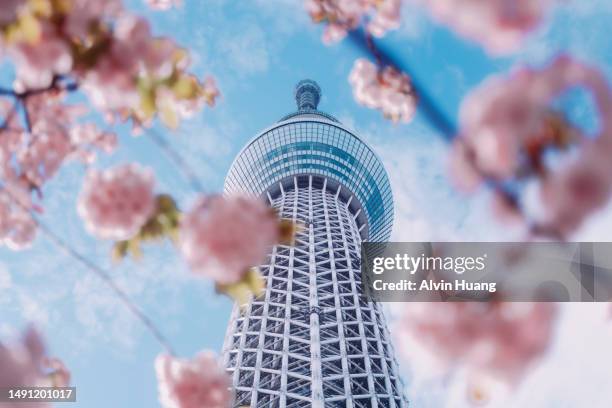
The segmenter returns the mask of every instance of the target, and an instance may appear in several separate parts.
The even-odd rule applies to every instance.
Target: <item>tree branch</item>
[[[32,126],[30,117],[27,106],[27,102],[26,97],[19,97],[18,99],[20,102],[22,106],[24,115],[24,121],[26,130],[30,133],[32,133]]]
[[[348,37],[349,41],[361,51],[374,57],[379,64],[391,66],[409,75],[414,90],[418,101],[418,106],[425,115],[427,120],[436,128],[446,141],[450,142],[458,136],[458,129],[454,123],[443,111],[438,105],[435,100],[417,78],[408,64],[404,62],[383,46],[376,44],[371,36],[362,28],[358,28],[349,32]],[[505,183],[501,182],[490,177],[484,177],[484,182],[487,187],[499,193],[504,195],[510,200],[518,204],[519,200],[516,193]]]
[[[349,41],[361,51],[374,57],[380,64],[394,66],[396,69],[409,75],[418,100],[418,105],[432,125],[442,134],[445,139],[451,140],[457,135],[457,129],[452,120],[450,120],[427,91],[426,87],[422,85],[409,66],[384,47],[379,44],[375,44],[362,27],[349,32],[348,37]]]
[[[74,259],[82,265],[89,271],[97,276],[117,295],[119,299],[136,318],[141,321],[144,325],[158,342],[169,354],[174,355],[173,349],[166,338],[147,315],[133,302],[125,291],[115,283],[110,274],[80,253],[74,249],[48,226],[39,220],[35,214],[7,189],[1,188],[7,195],[11,201],[23,210],[27,212],[40,231],[52,242],[67,255]]]
[[[17,111],[18,103],[19,105],[19,101],[17,98],[13,103],[10,110],[7,114],[4,119],[4,121],[0,127],[0,131],[9,129],[9,125]]]
[[[166,155],[178,168],[181,171],[188,181],[192,189],[196,192],[200,193],[205,192],[204,185],[197,175],[195,171],[171,145],[154,129],[148,128],[146,131],[152,140]]]
[[[52,82],[48,87],[35,89],[31,89],[21,92],[17,92],[11,89],[5,88],[0,88],[0,96],[9,96],[20,99],[24,99],[28,97],[55,90],[65,91],[69,92],[73,92],[79,89],[79,85],[77,81],[67,83],[63,86],[60,86],[60,84],[68,79],[66,76],[58,75],[52,78]]]

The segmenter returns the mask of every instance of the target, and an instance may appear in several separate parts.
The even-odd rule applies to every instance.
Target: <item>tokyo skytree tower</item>
[[[285,217],[303,224],[294,246],[277,245],[261,270],[266,279],[265,295],[252,301],[243,308],[235,307],[230,320],[224,346],[224,360],[235,390],[234,407],[407,407],[403,388],[384,316],[380,307],[360,296],[360,242],[365,241],[387,241],[391,233],[393,214],[393,198],[388,178],[381,161],[366,143],[331,116],[316,109],[322,93],[316,81],[304,80],[297,84],[295,94],[298,110],[263,131],[245,146],[233,163],[225,182],[225,192],[248,192],[264,198]]]

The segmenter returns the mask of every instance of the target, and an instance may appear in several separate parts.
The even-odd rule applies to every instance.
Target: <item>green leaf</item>
[[[112,251],[112,257],[114,261],[119,261],[123,259],[127,254],[128,248],[128,241],[119,241],[114,244]]]
[[[172,86],[172,91],[178,98],[183,99],[191,99],[196,97],[198,93],[199,89],[199,85],[196,79],[191,76],[183,75],[176,79],[176,80]]]
[[[216,289],[218,293],[222,293],[227,295],[234,299],[241,307],[245,306],[253,296],[258,297],[264,293],[265,286],[265,282],[258,269],[256,268],[250,268],[240,281],[230,284],[217,284]]]
[[[289,219],[280,219],[278,228],[279,240],[279,244],[291,246],[295,244],[295,237],[298,231],[300,230],[301,226],[295,223]]]
[[[142,258],[142,251],[140,245],[140,240],[136,237],[128,241],[128,249],[133,259],[138,260]]]

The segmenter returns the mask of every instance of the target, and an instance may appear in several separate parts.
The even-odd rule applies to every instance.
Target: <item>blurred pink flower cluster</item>
[[[364,20],[368,21],[367,28],[373,35],[381,37],[388,31],[398,28],[400,23],[401,0],[306,0],[306,9],[314,22],[326,21],[327,23],[322,40],[327,44],[334,43],[344,38],[349,30],[355,29]]]
[[[76,68],[77,62],[71,44],[77,42],[85,44],[92,39],[88,38],[104,19],[115,18],[122,9],[121,0],[77,0],[57,6],[43,0],[37,5],[27,1],[14,1],[4,12],[13,18],[5,18],[3,26],[13,35],[5,35],[0,43],[16,66],[17,77],[16,90],[49,88],[55,75],[66,75]],[[60,31],[57,26],[58,22],[53,19],[61,14],[65,14]]]
[[[154,187],[155,180],[152,171],[135,164],[128,164],[103,171],[91,170],[87,175],[78,202],[78,213],[84,220],[88,231],[97,237],[105,239],[126,240],[134,236],[147,221],[155,210]]]
[[[70,373],[60,360],[53,358],[46,358],[45,353],[45,348],[42,340],[36,331],[29,328],[24,334],[21,342],[10,347],[0,343],[0,389],[23,387],[65,387],[69,385]],[[0,404],[4,408],[48,408],[50,404],[39,402],[27,402],[22,401],[15,403],[5,402]]]
[[[249,269],[262,263],[271,248],[279,240],[279,221],[273,211],[261,200],[239,195],[225,197],[217,195],[200,198],[189,212],[185,214],[180,226],[180,248],[191,269],[196,273],[213,279],[219,284],[229,284],[238,282]]]
[[[218,92],[213,82],[211,87],[209,78],[206,88],[195,78],[183,72],[189,65],[188,52],[178,47],[170,38],[153,38],[147,21],[130,15],[122,15],[116,21],[108,51],[98,57],[96,65],[82,74],[82,85],[84,90],[90,97],[94,105],[105,111],[118,113],[123,116],[133,115],[141,122],[149,122],[157,111],[166,124],[174,127],[178,126],[179,119],[202,107],[204,103],[213,104]]]
[[[527,303],[499,302],[495,303],[475,302],[432,302],[430,303],[412,303],[405,306],[403,315],[395,329],[396,341],[403,356],[409,361],[423,358],[419,353],[427,353],[446,373],[455,368],[464,367],[473,375],[488,377],[515,386],[526,373],[532,363],[544,355],[552,341],[558,306],[552,303]]]
[[[189,54],[168,38],[153,37],[148,22],[125,11],[120,0],[77,0],[69,2],[57,2],[49,0],[42,0],[38,2],[12,2],[4,13],[4,36],[0,36],[0,43],[5,52],[16,66],[17,80],[14,87],[16,92],[49,88],[57,77],[71,76],[89,97],[95,106],[122,119],[133,118],[138,122],[148,123],[157,113],[166,124],[176,126],[180,117],[186,112],[199,107],[204,103],[213,104],[218,92],[209,82],[206,86],[186,71],[189,65]],[[187,104],[191,109],[180,109]]]
[[[0,100],[0,113],[5,119],[5,126],[0,132],[0,241],[13,249],[21,249],[27,247],[35,237],[35,224],[28,212],[41,210],[31,192],[40,192],[46,182],[52,178],[64,163],[74,159],[89,163],[94,160],[96,149],[111,152],[116,144],[116,135],[101,131],[92,123],[78,122],[87,112],[82,107],[63,103],[63,93],[59,92],[52,96],[34,95],[30,96],[24,106],[27,111],[29,130],[20,123],[14,104],[5,99]]]
[[[555,0],[416,0],[421,4],[428,8],[434,18],[440,22],[449,26],[462,35],[481,44],[492,54],[500,54],[515,51],[527,35],[536,29],[541,22],[547,10]]]
[[[3,4],[0,13],[0,51],[15,65],[16,79],[11,90],[3,90],[7,98],[0,100],[0,114],[5,119],[0,131],[0,242],[14,249],[26,248],[35,237],[36,226],[28,212],[43,210],[35,202],[42,197],[42,188],[70,158],[90,163],[95,159],[95,150],[112,151],[117,143],[115,135],[98,129],[94,124],[82,121],[90,113],[83,105],[67,105],[66,94],[81,89],[93,104],[109,119],[133,120],[135,127],[149,124],[157,115],[167,126],[176,127],[179,121],[207,103],[211,106],[219,94],[213,79],[208,77],[202,82],[188,72],[189,54],[169,39],[153,36],[146,20],[128,13],[123,7],[121,0],[74,0],[67,2],[46,0],[30,1],[12,0]]]
[[[355,99],[361,104],[369,108],[381,110],[384,116],[395,122],[408,122],[412,120],[416,109],[416,98],[409,77],[390,66],[380,69],[373,63],[365,59],[358,59],[355,63],[349,77],[349,81],[352,86]]]
[[[228,408],[231,402],[230,381],[228,375],[218,363],[215,356],[212,352],[202,352],[191,360],[178,359],[168,355],[159,355],[154,363],[158,379],[159,399],[162,408]]]
[[[497,208],[501,214],[536,225],[539,230],[552,231],[563,237],[575,230],[589,214],[600,208],[609,200],[612,189],[612,161],[608,160],[612,152],[612,93],[606,80],[599,71],[566,56],[560,56],[548,66],[539,70],[524,68],[513,71],[509,77],[495,77],[488,80],[464,100],[460,113],[461,133],[454,146],[451,158],[451,174],[464,190],[472,191],[486,179],[502,182],[514,180],[537,179],[543,209],[537,219],[527,220],[517,204],[502,196],[496,198]],[[587,136],[560,113],[553,110],[553,104],[565,91],[579,87],[593,94],[602,128],[596,137]],[[544,155],[551,150],[567,153],[568,159],[554,166],[546,161]]]

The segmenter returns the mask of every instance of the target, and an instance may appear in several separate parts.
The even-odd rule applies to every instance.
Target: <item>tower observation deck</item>
[[[332,116],[317,110],[321,95],[320,87],[312,79],[298,82],[295,93],[298,110],[261,132],[243,148],[232,165],[225,182],[225,192],[244,192],[263,197],[285,217],[305,226],[297,233],[295,246],[276,245],[261,270],[266,279],[265,295],[242,308],[235,307],[229,322],[223,353],[226,367],[230,373],[235,391],[234,407],[407,407],[384,315],[379,305],[369,302],[360,295],[360,245],[362,241],[386,241],[390,237],[393,215],[393,200],[388,177],[380,159],[366,143]]]

